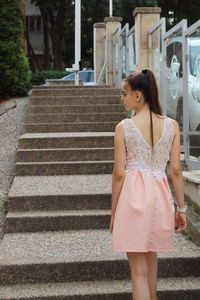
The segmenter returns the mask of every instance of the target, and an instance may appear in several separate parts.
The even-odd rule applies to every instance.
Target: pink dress
[[[164,126],[162,134],[159,140],[154,147],[154,162],[151,158],[151,148],[145,140],[141,132],[132,119],[125,118],[119,123],[122,123],[125,135],[127,157],[126,158],[126,174],[118,200],[115,213],[112,237],[112,251],[143,252],[154,251],[159,252],[174,251],[174,243],[175,209],[171,191],[168,183],[167,176],[165,171],[174,135],[174,128],[172,119],[165,116],[164,121]]]

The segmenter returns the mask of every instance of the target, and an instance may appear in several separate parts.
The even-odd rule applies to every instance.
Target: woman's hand
[[[187,225],[187,221],[186,218],[185,213],[182,213],[176,212],[175,217],[175,232],[181,232],[186,229]]]
[[[111,217],[109,228],[109,230],[112,234],[114,222],[114,217],[112,214]]]

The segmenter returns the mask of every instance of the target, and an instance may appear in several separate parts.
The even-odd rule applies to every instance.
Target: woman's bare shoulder
[[[179,125],[177,121],[174,119],[170,117],[167,118],[170,120],[171,120],[174,127],[174,129],[176,133],[180,131],[179,129]]]
[[[121,120],[115,127],[115,132],[121,132],[122,133],[124,129],[122,128],[124,127],[123,124],[124,120],[127,120],[125,119]]]
[[[164,119],[166,116],[165,115],[155,114],[156,117],[160,119]]]
[[[174,119],[170,117],[166,117],[173,122],[174,126],[179,126],[177,121]]]
[[[117,124],[115,128],[123,128],[123,124],[124,126],[128,121],[130,119],[126,118],[124,119],[123,119],[118,123]]]

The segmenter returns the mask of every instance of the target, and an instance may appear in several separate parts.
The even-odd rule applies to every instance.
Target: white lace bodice
[[[121,122],[123,125],[125,136],[127,157],[126,158],[126,172],[130,171],[128,170],[138,169],[146,174],[153,174],[158,182],[163,178],[166,178],[166,174],[165,171],[167,163],[169,159],[169,155],[174,135],[174,128],[172,119],[165,116],[164,121],[164,126],[162,134],[159,140],[154,147],[154,161],[152,158],[152,149],[150,145],[146,142],[140,130],[135,124],[133,120],[127,118],[122,120]]]

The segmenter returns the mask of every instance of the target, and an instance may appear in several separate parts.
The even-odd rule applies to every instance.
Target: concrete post
[[[133,16],[135,17],[135,27],[136,49],[136,65],[137,71],[139,71],[146,68],[149,68],[148,39],[148,31],[151,26],[160,20],[160,18],[161,8],[157,7],[136,7],[133,12]]]
[[[112,35],[114,30],[119,27],[120,22],[122,22],[122,18],[120,17],[106,17],[104,20],[104,21],[106,25],[106,54],[107,58],[106,73],[106,84],[109,85],[113,86],[113,58],[112,39]]]
[[[94,68],[94,80],[96,84],[103,66],[104,62],[104,38],[105,30],[106,26],[105,23],[95,23],[93,26],[93,36],[94,50],[93,54]]]

